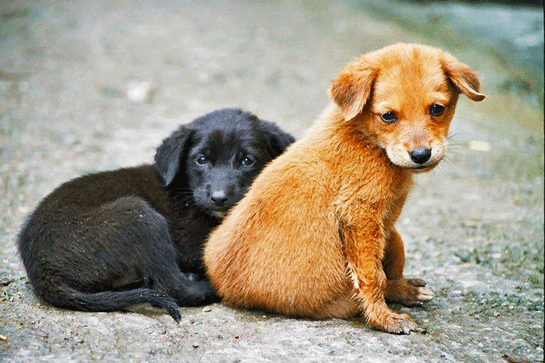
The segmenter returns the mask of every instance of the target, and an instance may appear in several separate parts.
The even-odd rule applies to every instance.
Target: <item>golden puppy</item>
[[[449,54],[431,47],[411,44],[397,44],[362,56],[345,67],[332,83],[329,93],[333,101],[309,132],[263,170],[245,197],[210,236],[205,246],[205,264],[210,280],[225,304],[236,307],[259,308],[289,315],[316,318],[363,316],[369,326],[391,333],[408,333],[418,327],[407,314],[396,314],[386,306],[386,301],[413,306],[432,299],[433,295],[422,280],[402,277],[405,260],[403,243],[394,226],[411,186],[413,173],[430,170],[444,157],[449,127],[460,92],[477,102],[484,99],[476,73]]]

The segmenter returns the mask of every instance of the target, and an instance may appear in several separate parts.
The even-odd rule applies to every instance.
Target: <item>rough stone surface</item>
[[[7,1],[0,3],[0,362],[127,362],[499,362],[513,360],[536,362],[543,361],[543,94],[533,92],[535,83],[543,91],[543,57],[532,52],[543,48],[543,18],[539,10],[442,4],[422,5],[384,1],[301,1],[103,1]],[[313,321],[231,309],[218,304],[204,308],[181,308],[183,319],[178,325],[163,312],[145,306],[118,313],[84,313],[61,310],[40,304],[33,295],[15,248],[16,234],[27,216],[41,199],[62,182],[85,173],[151,162],[157,144],[179,125],[216,108],[238,106],[277,123],[299,137],[328,103],[326,88],[341,66],[361,53],[398,41],[428,43],[448,50],[480,72],[487,100],[478,104],[461,97],[453,127],[448,159],[431,173],[420,175],[398,223],[407,251],[406,275],[424,278],[434,290],[437,297],[423,308],[392,307],[411,314],[421,330],[408,336],[397,336],[370,330],[358,321],[337,320]],[[486,29],[496,29],[501,22],[517,30],[511,43],[525,50],[505,54],[506,31],[496,38],[487,36]],[[131,102],[126,93],[135,85],[148,85],[142,102]],[[479,20],[479,27],[471,28],[470,16]]]

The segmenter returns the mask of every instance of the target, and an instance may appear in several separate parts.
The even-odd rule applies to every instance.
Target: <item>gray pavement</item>
[[[0,8],[0,360],[4,362],[426,362],[543,362],[543,55],[543,10],[442,3],[420,5],[390,1],[138,1],[38,1],[2,1]],[[392,307],[410,314],[422,329],[408,336],[397,336],[370,330],[358,321],[337,320],[313,321],[231,309],[218,304],[203,308],[182,308],[182,321],[177,325],[167,314],[149,307],[134,308],[132,312],[86,313],[59,310],[39,303],[31,291],[15,247],[16,234],[28,213],[60,183],[85,173],[151,162],[156,145],[178,125],[219,107],[241,107],[278,124],[299,137],[328,104],[327,89],[330,81],[345,63],[362,53],[399,41],[425,43],[446,49],[480,73],[487,100],[478,104],[461,97],[452,129],[452,146],[447,159],[431,173],[420,175],[398,223],[407,251],[406,275],[424,278],[435,291],[436,298],[423,308]],[[474,28],[468,18],[474,17],[480,26]],[[144,90],[142,99],[133,92]]]

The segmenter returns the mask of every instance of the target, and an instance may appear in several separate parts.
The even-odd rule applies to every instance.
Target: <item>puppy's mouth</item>
[[[222,219],[227,215],[228,211],[229,210],[211,210],[210,213],[211,214],[215,217],[221,219]]]
[[[207,211],[207,213],[219,219],[222,219],[227,215],[229,211],[233,206],[234,205],[228,204],[230,205],[220,206],[208,206]]]
[[[390,159],[391,162],[396,165],[405,169],[408,169],[415,173],[423,173],[428,171],[434,168],[438,165],[438,162],[430,162],[422,164],[417,164],[408,160],[399,160],[393,161],[395,160]]]
[[[443,157],[443,148],[434,150],[430,149],[426,151],[427,155],[420,155],[414,152],[414,156],[403,148],[395,147],[386,148],[387,155],[391,162],[396,165],[403,168],[408,169],[415,173],[424,173],[436,167]],[[421,149],[420,153],[425,153]]]
[[[420,165],[410,168],[412,169],[414,173],[423,173],[431,170],[437,166],[439,164],[437,163],[432,163],[434,164],[424,165]]]

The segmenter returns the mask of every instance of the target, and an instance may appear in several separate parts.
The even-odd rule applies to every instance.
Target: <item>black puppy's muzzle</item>
[[[232,179],[234,178],[227,173],[218,172],[206,187],[207,191],[207,195],[206,196],[211,209],[218,211],[225,211],[238,201],[239,197],[238,196],[237,181]]]
[[[218,218],[224,218],[228,211],[238,200],[236,193],[233,193],[231,189],[209,189],[208,196],[208,207],[209,213],[213,215]]]
[[[210,193],[210,199],[213,204],[218,207],[224,207],[228,204],[229,200],[229,198],[225,190],[217,190]]]

